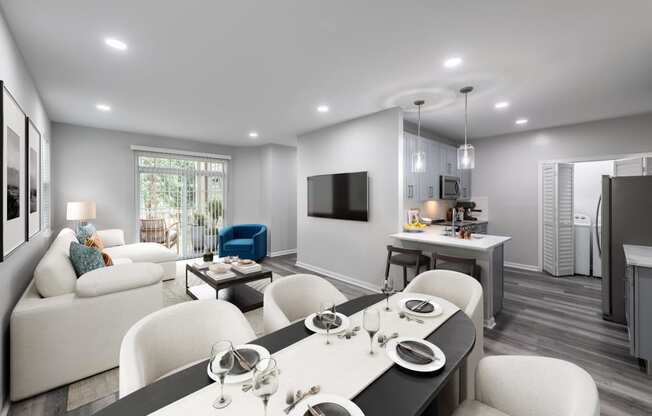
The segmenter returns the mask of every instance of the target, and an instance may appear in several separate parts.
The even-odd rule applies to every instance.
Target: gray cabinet
[[[418,202],[437,199],[439,198],[439,178],[440,166],[439,143],[405,132],[404,137],[404,199]],[[422,172],[414,172],[415,168],[415,155],[420,153],[422,156],[422,162],[425,166]]]
[[[652,157],[636,157],[638,158],[622,159],[614,161],[614,177],[631,176],[647,176],[652,175]]]
[[[652,375],[652,369],[650,365],[650,360],[652,360],[652,268],[633,266],[627,267],[626,278],[626,315],[630,345],[630,351],[633,356],[647,361],[647,371],[648,375]]]
[[[440,171],[441,175],[458,177],[457,160],[457,150],[455,147],[445,144],[440,144],[440,158],[441,164]]]

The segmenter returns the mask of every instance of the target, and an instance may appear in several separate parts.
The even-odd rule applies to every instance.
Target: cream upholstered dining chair
[[[483,347],[483,290],[481,285],[475,278],[459,272],[439,269],[427,271],[416,276],[403,291],[409,293],[420,293],[444,298],[457,306],[473,321],[476,332],[476,340],[473,348],[459,372],[455,374],[440,395],[439,405],[440,415],[450,415],[455,408],[465,399],[474,397],[475,369],[484,352]]]
[[[264,293],[264,327],[266,334],[287,326],[296,320],[303,319],[312,313],[318,312],[321,302],[330,301],[337,305],[346,302],[347,298],[331,283],[320,277],[308,274],[295,274],[276,280],[267,287]]]
[[[181,303],[159,310],[142,319],[129,329],[121,344],[119,363],[119,394],[121,398],[164,377],[209,357],[212,344],[219,340],[230,340],[234,345],[248,342],[256,337],[252,328],[240,310],[229,302],[218,300],[198,300]]]
[[[486,415],[507,416],[525,415],[530,416],[598,416],[600,412],[599,396],[595,382],[586,371],[574,364],[554,358],[531,356],[488,356],[479,361],[476,373],[476,386],[475,399],[466,400],[455,412],[453,416],[482,416]]]

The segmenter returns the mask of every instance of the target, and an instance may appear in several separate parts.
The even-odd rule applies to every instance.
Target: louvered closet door
[[[545,271],[555,276],[561,276],[574,275],[574,243],[573,208],[573,164],[548,163],[543,165],[543,267]]]

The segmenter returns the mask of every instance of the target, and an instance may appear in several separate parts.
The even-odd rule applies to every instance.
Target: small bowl
[[[219,274],[227,272],[230,268],[230,265],[223,263],[214,263],[209,266],[209,270],[214,273],[218,273]]]

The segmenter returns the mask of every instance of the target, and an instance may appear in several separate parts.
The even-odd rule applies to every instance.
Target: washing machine
[[[575,257],[575,274],[589,276],[591,275],[592,251],[592,233],[591,220],[588,215],[577,213],[574,217]]]

